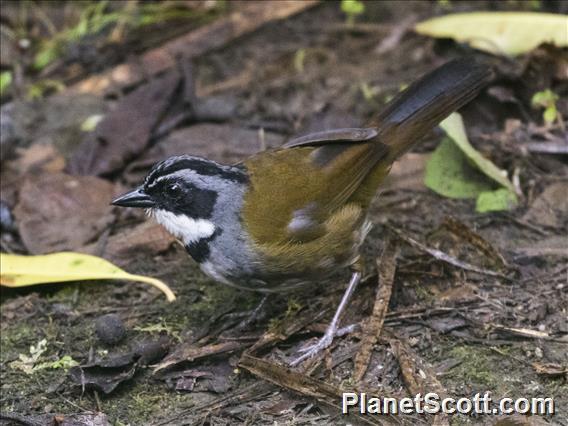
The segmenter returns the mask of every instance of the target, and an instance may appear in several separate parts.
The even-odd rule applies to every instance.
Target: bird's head
[[[244,170],[238,167],[222,165],[212,161],[198,157],[184,155],[169,158],[155,165],[145,179],[142,185],[112,201],[113,205],[125,207],[146,208],[150,215],[154,216],[158,222],[186,244],[192,243],[202,238],[209,238],[215,231],[215,225],[212,219],[214,215],[219,197],[222,193],[226,193],[238,186],[246,184],[247,176]]]

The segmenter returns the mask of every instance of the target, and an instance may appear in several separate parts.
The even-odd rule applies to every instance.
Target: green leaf
[[[480,213],[495,211],[509,210],[517,204],[517,199],[514,193],[504,188],[493,191],[481,192],[476,201],[476,211]]]
[[[5,71],[0,74],[0,96],[3,96],[5,92],[8,88],[12,82],[12,73],[9,71]]]
[[[557,111],[556,106],[553,105],[545,109],[544,114],[543,112],[543,117],[546,123],[552,123],[556,120],[557,116]]]
[[[94,131],[96,127],[99,123],[104,117],[104,115],[100,114],[95,114],[88,117],[83,122],[80,127],[80,130],[84,132],[90,132]]]
[[[415,27],[415,31],[421,34],[439,38],[451,38],[459,42],[469,43],[473,47],[493,54],[504,55],[517,55],[525,53],[546,42],[561,47],[568,47],[568,16],[559,14],[530,12],[475,12],[471,13],[452,14],[418,23]]]
[[[441,195],[452,198],[477,198],[477,205],[476,210],[480,212],[490,211],[505,210],[516,204],[517,200],[512,183],[507,178],[505,173],[474,149],[468,141],[462,119],[458,113],[454,113],[440,124],[448,136],[440,144],[432,155],[426,166],[425,185]],[[502,187],[495,190],[497,184]]]
[[[306,49],[304,48],[300,48],[302,49],[297,50],[294,56],[294,67],[297,73],[303,73],[306,56]]]
[[[507,177],[506,171],[500,169],[493,163],[484,157],[469,143],[461,115],[458,113],[453,113],[439,124],[440,126],[475,166],[479,170],[488,177],[503,187],[508,189],[514,193],[515,189],[513,185]]]
[[[559,98],[559,96],[550,89],[547,89],[542,91],[536,92],[531,99],[531,103],[533,107],[547,107],[551,105],[554,105]]]
[[[102,258],[85,254],[69,252],[62,252],[45,255],[35,256],[28,256],[0,253],[0,284],[9,287],[21,287],[33,285],[74,281],[118,279],[144,282],[157,288],[163,292],[169,301],[175,300],[175,295],[165,283],[157,279],[141,275],[130,274]]]
[[[45,369],[62,369],[67,370],[80,364],[67,354],[61,358],[54,361],[43,362],[35,365],[34,364],[33,371],[34,372]]]
[[[53,91],[57,92],[61,91],[66,87],[63,83],[57,80],[49,79],[45,79],[43,80],[39,80],[30,85],[27,89],[27,97],[30,99],[42,99],[47,92]]]
[[[544,108],[543,117],[544,121],[549,124],[554,122],[557,118],[558,114],[556,102],[557,102],[560,96],[549,89],[541,91],[535,93],[531,99],[531,103],[533,107]]]
[[[363,2],[359,0],[342,0],[341,5],[341,10],[348,15],[352,16],[361,14],[365,11],[365,6]]]
[[[33,66],[36,70],[41,70],[52,62],[59,57],[60,53],[60,45],[53,40],[53,41],[46,43],[38,52],[34,57]]]
[[[445,137],[433,153],[426,166],[425,181],[426,186],[436,192],[446,197],[462,199],[471,198],[476,198],[480,193],[493,190],[494,186],[490,180],[474,168],[463,153],[450,138]]]

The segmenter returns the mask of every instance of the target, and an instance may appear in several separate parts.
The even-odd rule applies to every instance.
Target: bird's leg
[[[244,312],[230,313],[223,317],[224,319],[230,321],[224,321],[224,325],[221,331],[220,337],[228,337],[233,335],[238,332],[241,332],[249,328],[251,324],[252,324],[265,315],[264,309],[269,295],[264,295],[260,302],[253,310],[248,312]],[[244,317],[239,323],[232,327],[231,328],[232,322],[229,320],[238,316],[242,318],[244,315]]]
[[[265,306],[268,299],[268,295],[263,295],[262,299],[260,302],[249,315],[236,326],[236,330],[240,331],[246,329],[260,317],[263,309]]]
[[[301,352],[305,352],[305,353],[291,362],[289,366],[296,366],[305,360],[310,358],[330,346],[337,332],[341,316],[353,293],[361,279],[362,274],[360,270],[353,270],[349,284],[336,311],[332,320],[322,338],[315,344],[301,350]]]

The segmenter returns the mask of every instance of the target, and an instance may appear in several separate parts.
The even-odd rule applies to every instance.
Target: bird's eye
[[[177,198],[181,196],[183,191],[182,190],[181,186],[177,183],[173,183],[168,185],[167,185],[165,189],[168,196],[173,198]]]

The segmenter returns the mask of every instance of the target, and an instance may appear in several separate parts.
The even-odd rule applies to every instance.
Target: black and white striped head
[[[221,165],[215,162],[202,158],[185,155],[169,158],[155,165],[145,179],[144,184],[114,200],[112,204],[125,207],[148,208],[150,214],[171,233],[181,239],[183,243],[187,245],[212,236],[216,230],[213,219],[220,195],[229,193],[234,190],[235,186],[241,186],[247,183],[247,176],[245,170],[237,167]]]

